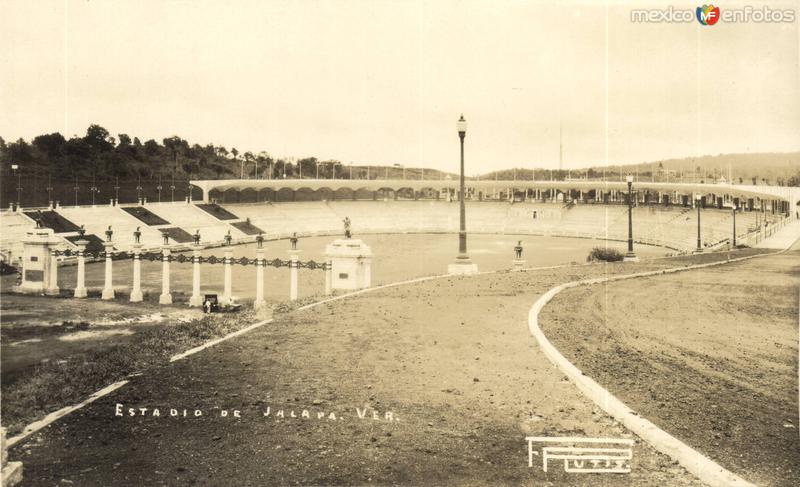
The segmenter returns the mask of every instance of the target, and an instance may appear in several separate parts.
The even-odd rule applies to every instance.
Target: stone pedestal
[[[371,261],[373,255],[369,246],[359,239],[338,239],[326,246],[325,256],[331,266],[330,273],[330,290],[354,290],[363,289],[371,286]]]
[[[75,242],[78,248],[77,255],[77,278],[76,287],[74,291],[74,298],[86,298],[88,294],[85,285],[85,254],[86,248],[89,242],[82,239]]]
[[[22,273],[22,281],[20,285],[14,287],[14,291],[23,293],[34,294],[51,293],[53,289],[53,284],[57,277],[57,262],[52,252],[60,242],[51,228],[36,228],[27,232],[23,242]],[[58,294],[58,289],[56,284],[54,293]]]
[[[290,300],[297,300],[298,296],[298,281],[299,263],[299,259],[298,255],[302,251],[294,249],[289,251],[290,257]]]
[[[520,271],[525,268],[524,267],[526,263],[526,260],[519,259],[515,259],[514,261],[513,259],[513,268],[512,270],[516,271]]]
[[[106,300],[114,299],[115,295],[115,292],[113,288],[113,278],[112,259],[113,243],[108,241],[103,243],[105,256],[105,272],[104,287],[102,291],[101,299]]]
[[[623,259],[623,262],[638,262],[639,260],[638,256],[634,255],[636,254],[632,252],[627,252]]]
[[[202,297],[200,293],[200,255],[201,247],[198,245],[193,245],[193,279],[192,294],[189,301],[189,307],[198,307],[202,306]]]
[[[478,266],[469,259],[458,259],[453,263],[448,265],[448,274],[457,275],[470,275],[478,273]]]
[[[265,306],[266,302],[264,298],[264,287],[265,249],[261,248],[256,250],[256,295],[254,303],[254,308],[259,309]]]
[[[133,251],[133,283],[130,295],[130,302],[141,302],[143,299],[143,294],[141,288],[141,253],[142,243],[134,243],[132,247]]]
[[[172,304],[172,296],[170,290],[170,249],[165,246],[162,250],[162,292],[159,298],[159,303],[163,305]]]
[[[0,429],[0,479],[2,482],[2,487],[10,487],[18,484],[22,479],[22,474],[23,466],[21,462],[8,462],[7,453],[6,434],[6,430],[4,427]]]

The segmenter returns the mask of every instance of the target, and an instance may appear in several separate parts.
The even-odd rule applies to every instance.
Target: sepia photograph
[[[800,485],[800,0],[732,0],[718,3],[636,0],[0,0],[0,487],[305,486],[791,487]]]

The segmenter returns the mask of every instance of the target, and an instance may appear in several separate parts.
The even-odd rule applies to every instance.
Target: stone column
[[[290,250],[290,300],[297,300],[298,296],[298,281],[299,261],[298,254],[301,252],[298,250]]]
[[[132,247],[133,249],[133,284],[130,296],[130,302],[141,302],[143,299],[143,294],[141,288],[141,253],[142,243],[134,243]]]
[[[49,273],[47,287],[45,291],[45,295],[58,295],[60,291],[57,280],[58,268],[58,260],[55,252],[51,250],[49,258],[50,258],[50,271]]]
[[[170,292],[170,249],[166,246],[162,248],[162,292],[159,298],[159,303],[163,305],[172,304],[172,296]]]
[[[259,247],[256,251],[256,295],[254,303],[254,309],[260,309],[266,305],[266,302],[264,298],[264,270],[265,266],[264,249]]]
[[[202,298],[200,292],[200,252],[201,248],[199,244],[195,244],[192,251],[193,253],[192,257],[193,267],[193,281],[192,294],[189,301],[189,307],[197,307],[202,306]]]
[[[78,247],[77,258],[77,280],[76,287],[74,291],[74,298],[83,298],[87,297],[87,290],[85,286],[85,255],[86,247],[89,242],[82,239],[75,242]]]
[[[105,276],[104,287],[102,291],[101,299],[106,300],[114,299],[115,295],[112,280],[113,276],[112,271],[112,258],[113,244],[110,240],[103,243],[104,247],[105,261]]]
[[[224,288],[222,300],[222,304],[230,304],[232,301],[232,250],[230,247],[226,247],[224,253]]]

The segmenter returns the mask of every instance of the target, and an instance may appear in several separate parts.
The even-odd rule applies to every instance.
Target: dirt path
[[[800,283],[800,250],[792,252],[725,266],[574,289],[563,292],[544,308],[540,318],[545,334],[568,359],[636,411],[737,474],[759,485],[800,485],[800,440],[798,436],[797,330],[798,290]]]
[[[704,256],[635,264],[602,265],[446,279],[377,291],[303,311],[277,316],[273,324],[173,364],[134,378],[131,384],[27,439],[13,448],[11,456],[25,462],[25,485],[52,485],[64,479],[82,485],[219,485],[330,484],[485,485],[489,484],[552,485],[696,485],[697,481],[667,458],[637,441],[630,475],[575,475],[553,467],[546,474],[537,466],[528,469],[525,435],[631,437],[624,429],[594,408],[540,353],[527,328],[527,313],[535,298],[556,284],[582,278],[663,268],[722,256]],[[115,417],[115,403],[134,408],[160,408],[162,416]],[[241,409],[241,417],[220,417],[222,410]],[[167,417],[170,407],[179,410],[181,417]],[[300,417],[305,408],[312,418],[291,418],[291,412]],[[192,417],[194,408],[202,411],[202,417]],[[374,409],[380,419],[370,419]],[[366,419],[358,416],[367,407]]]

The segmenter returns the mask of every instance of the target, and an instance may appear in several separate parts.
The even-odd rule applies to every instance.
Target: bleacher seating
[[[34,227],[34,223],[32,220],[20,213],[4,211],[0,213],[0,252],[2,252],[3,260],[10,262],[16,262],[22,255],[22,240],[28,231]]]
[[[442,200],[388,200],[373,201],[334,201],[228,204],[210,212],[186,203],[148,204],[148,210],[170,224],[147,225],[120,207],[103,206],[58,208],[57,214],[65,221],[84,226],[87,234],[104,240],[107,225],[113,226],[115,248],[128,251],[133,241],[133,232],[139,226],[144,249],[162,246],[161,232],[173,228],[172,242],[189,244],[189,235],[200,229],[203,244],[222,243],[229,230],[234,241],[252,241],[261,230],[266,238],[281,238],[293,235],[340,235],[343,231],[343,219],[350,218],[353,233],[458,232],[459,226],[459,203]],[[593,237],[627,240],[627,205],[578,203],[568,207],[562,203],[530,201],[525,202],[467,201],[466,206],[468,232]],[[652,204],[633,207],[634,237],[636,241],[656,244],[680,251],[691,251],[696,247],[697,229],[696,209]],[[706,209],[701,211],[701,237],[704,248],[726,243],[732,235],[732,215],[730,209]],[[20,213],[1,212],[0,248],[4,259],[21,254],[20,240],[34,224],[30,218]],[[758,228],[757,221],[763,226],[764,216],[757,212],[738,212],[737,217],[737,239]],[[74,241],[78,232],[67,232],[59,235]],[[778,217],[766,214],[768,221]]]
[[[181,202],[175,203],[148,204],[147,208],[156,215],[170,222],[169,227],[178,227],[193,235],[198,229],[203,243],[218,242],[223,242],[228,230],[235,241],[247,238],[247,236],[239,230],[225,222],[218,219],[207,212],[192,205]]]
[[[142,235],[140,241],[144,248],[152,248],[160,246],[163,240],[159,231],[145,224],[130,214],[124,211],[119,206],[99,206],[95,207],[62,207],[57,212],[79,225],[83,225],[87,235],[92,233],[102,240],[106,240],[105,232],[109,225],[112,226],[114,247],[120,250],[129,250],[134,242],[134,232],[138,226]]]

